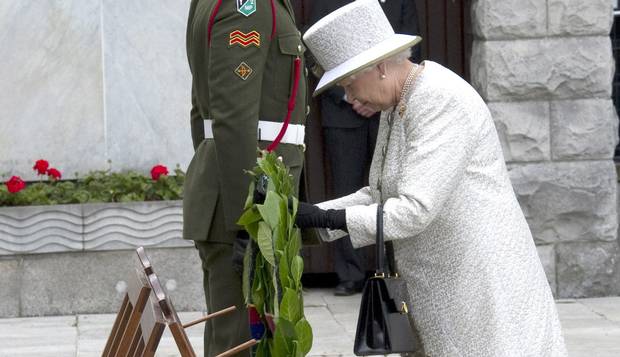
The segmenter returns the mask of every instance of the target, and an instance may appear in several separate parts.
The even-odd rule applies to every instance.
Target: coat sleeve
[[[398,181],[398,196],[387,199],[384,204],[384,235],[386,240],[413,238],[425,230],[443,208],[445,203],[461,181],[478,140],[478,132],[474,128],[476,120],[463,106],[454,105],[459,99],[439,94],[428,100],[434,104],[418,107],[418,112],[411,118],[406,118],[416,125],[408,130],[408,142],[405,156],[402,163],[405,173]],[[376,217],[377,203],[368,206],[360,205],[346,208],[347,225],[353,246],[358,247],[373,244],[376,238]]]
[[[212,27],[211,42],[208,59],[209,103],[208,113],[213,122],[212,127],[215,144],[219,176],[220,191],[223,196],[222,203],[224,207],[226,227],[228,231],[239,229],[236,222],[242,210],[250,181],[244,171],[253,168],[256,164],[258,140],[257,135],[263,76],[268,55],[272,19],[269,1],[257,1],[257,12],[247,17],[237,11],[235,1],[223,1]],[[245,33],[257,30],[260,34],[260,46],[250,45],[246,47],[239,45],[229,45],[231,33],[237,29]],[[244,79],[236,72],[239,65],[250,69],[251,73]]]

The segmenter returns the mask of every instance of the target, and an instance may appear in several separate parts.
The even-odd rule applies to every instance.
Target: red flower
[[[55,168],[49,168],[47,171],[47,175],[51,178],[57,180],[61,179],[62,176],[60,171]]]
[[[24,189],[26,186],[25,182],[18,176],[12,176],[9,181],[6,182],[6,185],[10,193],[16,193]]]
[[[38,175],[42,175],[46,174],[47,168],[48,170],[49,165],[48,161],[44,160],[37,160],[35,163],[35,164],[32,169],[38,172]]]
[[[163,175],[168,175],[168,170],[166,166],[160,165],[156,165],[152,168],[151,172],[151,176],[154,181],[157,181]]]

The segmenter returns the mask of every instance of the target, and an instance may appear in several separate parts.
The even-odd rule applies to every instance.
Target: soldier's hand
[[[238,231],[235,239],[233,243],[232,260],[232,264],[234,271],[241,275],[243,274],[244,260],[245,252],[250,239],[249,234],[244,230]]]
[[[268,183],[268,176],[267,176],[263,174],[263,175],[258,176],[255,183],[253,194],[253,202],[256,204],[263,204],[265,200],[267,191]]]

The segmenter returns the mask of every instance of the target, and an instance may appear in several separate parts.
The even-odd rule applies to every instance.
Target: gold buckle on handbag
[[[387,275],[383,272],[381,273],[375,273],[374,276],[376,278],[385,278],[386,276]]]

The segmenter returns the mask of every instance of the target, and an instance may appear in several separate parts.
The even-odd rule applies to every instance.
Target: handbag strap
[[[376,229],[376,269],[375,276],[385,276],[384,267],[385,253],[384,249],[383,222],[383,205],[379,204],[377,208]]]

